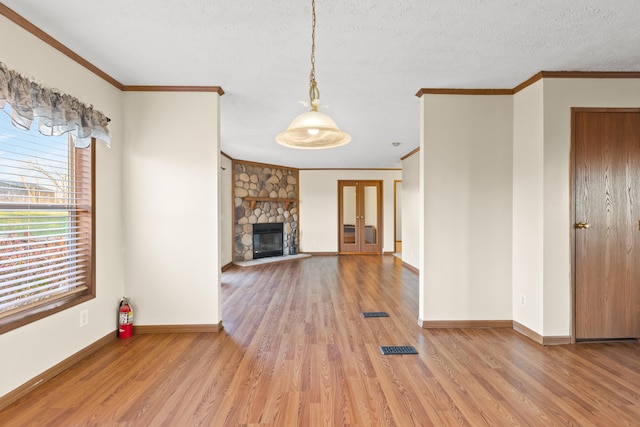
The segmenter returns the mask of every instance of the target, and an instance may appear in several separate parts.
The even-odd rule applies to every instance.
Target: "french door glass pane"
[[[343,220],[344,224],[343,243],[348,244],[355,244],[356,215],[356,186],[343,186]]]
[[[378,204],[377,195],[378,197],[377,186],[364,186],[364,208],[365,230],[365,244],[377,244],[377,229],[376,229],[378,222],[377,214],[378,210],[377,208]]]

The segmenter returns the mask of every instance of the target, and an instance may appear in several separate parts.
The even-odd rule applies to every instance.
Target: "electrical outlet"
[[[80,314],[79,321],[79,325],[81,328],[87,326],[89,322],[89,318],[88,309],[83,309],[85,310],[81,310],[79,314]]]
[[[521,294],[520,297],[520,304],[522,307],[526,307],[526,296],[523,294]]]

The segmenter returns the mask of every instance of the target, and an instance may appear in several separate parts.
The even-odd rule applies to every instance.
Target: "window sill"
[[[0,334],[2,334],[57,313],[95,298],[95,296],[86,289],[78,293],[63,297],[32,307],[11,311],[0,315]]]

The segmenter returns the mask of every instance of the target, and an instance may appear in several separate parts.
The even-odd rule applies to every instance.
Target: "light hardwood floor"
[[[418,296],[417,277],[394,256],[326,256],[246,268],[232,268],[223,274],[223,333],[137,335],[128,340],[114,341],[1,412],[1,426],[376,426],[380,425],[411,426],[504,426],[510,425],[640,426],[640,346],[635,342],[589,344],[543,347],[510,329],[461,329],[421,330],[417,325]],[[379,345],[414,345],[419,355],[382,356]],[[364,319],[361,311],[388,311],[391,317]]]

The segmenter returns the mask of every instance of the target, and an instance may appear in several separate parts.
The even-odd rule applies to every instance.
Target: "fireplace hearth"
[[[256,259],[283,255],[283,223],[267,223],[263,224],[253,224],[253,259]]]

